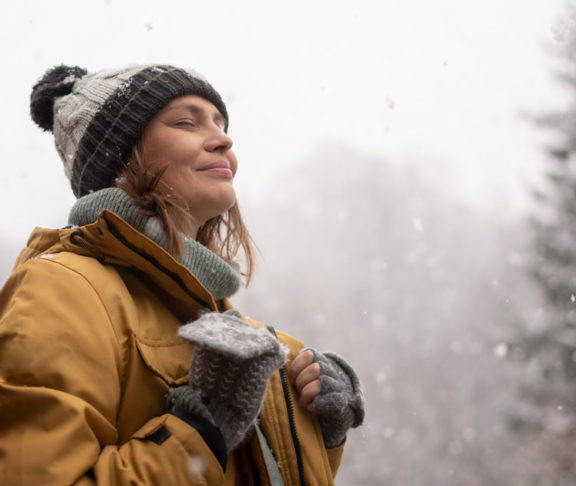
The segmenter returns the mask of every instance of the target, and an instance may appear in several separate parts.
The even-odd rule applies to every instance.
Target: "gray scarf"
[[[90,224],[96,221],[99,213],[104,209],[110,210],[122,218],[135,229],[150,238],[164,249],[168,251],[168,238],[163,229],[161,221],[157,218],[139,214],[139,209],[133,203],[130,197],[120,188],[112,187],[93,192],[77,200],[70,212],[69,219],[69,224],[79,226]],[[216,300],[232,296],[240,287],[240,276],[237,264],[227,262],[201,244],[186,235],[180,234],[186,249],[179,262],[190,270],[190,271],[213,296]]]

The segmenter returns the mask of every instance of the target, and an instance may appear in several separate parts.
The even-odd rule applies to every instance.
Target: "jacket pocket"
[[[182,385],[187,383],[189,362],[192,354],[193,346],[188,343],[180,341],[170,342],[147,339],[134,335],[135,340],[138,351],[148,369],[167,383],[170,387]]]

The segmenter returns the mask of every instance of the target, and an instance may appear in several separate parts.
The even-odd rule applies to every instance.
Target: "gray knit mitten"
[[[356,427],[362,424],[365,412],[363,395],[360,386],[358,376],[347,362],[336,354],[319,352],[308,347],[314,354],[314,361],[320,365],[321,370],[318,378],[321,384],[320,394],[314,400],[314,409],[321,427],[325,444],[328,449],[336,447],[344,442],[348,429]]]
[[[266,390],[268,380],[273,372],[285,363],[287,351],[268,331],[243,321],[239,313],[235,311],[228,311],[223,313],[211,312],[202,314],[197,320],[183,326],[178,331],[179,336],[195,345],[189,372],[189,386],[198,392],[210,414],[214,423],[220,430],[225,440],[227,452],[233,450],[244,438],[258,416]]]
[[[203,419],[212,424],[215,425],[214,420],[210,412],[203,402],[198,392],[189,386],[184,385],[171,389],[166,400],[166,409],[171,413],[183,419],[190,417],[195,417]]]

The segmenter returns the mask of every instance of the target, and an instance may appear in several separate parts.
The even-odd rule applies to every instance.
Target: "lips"
[[[230,166],[229,162],[225,161],[219,161],[207,165],[197,170],[200,172],[209,173],[207,174],[215,175],[228,178],[233,178],[233,173]]]

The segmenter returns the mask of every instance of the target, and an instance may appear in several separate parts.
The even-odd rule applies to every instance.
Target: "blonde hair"
[[[159,184],[166,167],[152,173],[148,170],[142,157],[140,148],[137,144],[132,150],[123,168],[116,179],[116,185],[125,191],[132,199],[135,205],[140,208],[140,213],[145,215],[156,216],[160,219],[169,241],[169,253],[177,259],[181,257],[185,250],[180,234],[189,234],[192,227],[192,220],[185,204],[172,194],[159,190]],[[242,274],[246,279],[246,285],[250,282],[254,269],[254,243],[243,221],[237,201],[228,211],[205,222],[197,231],[196,240],[225,260],[233,261],[242,249],[247,270]]]

